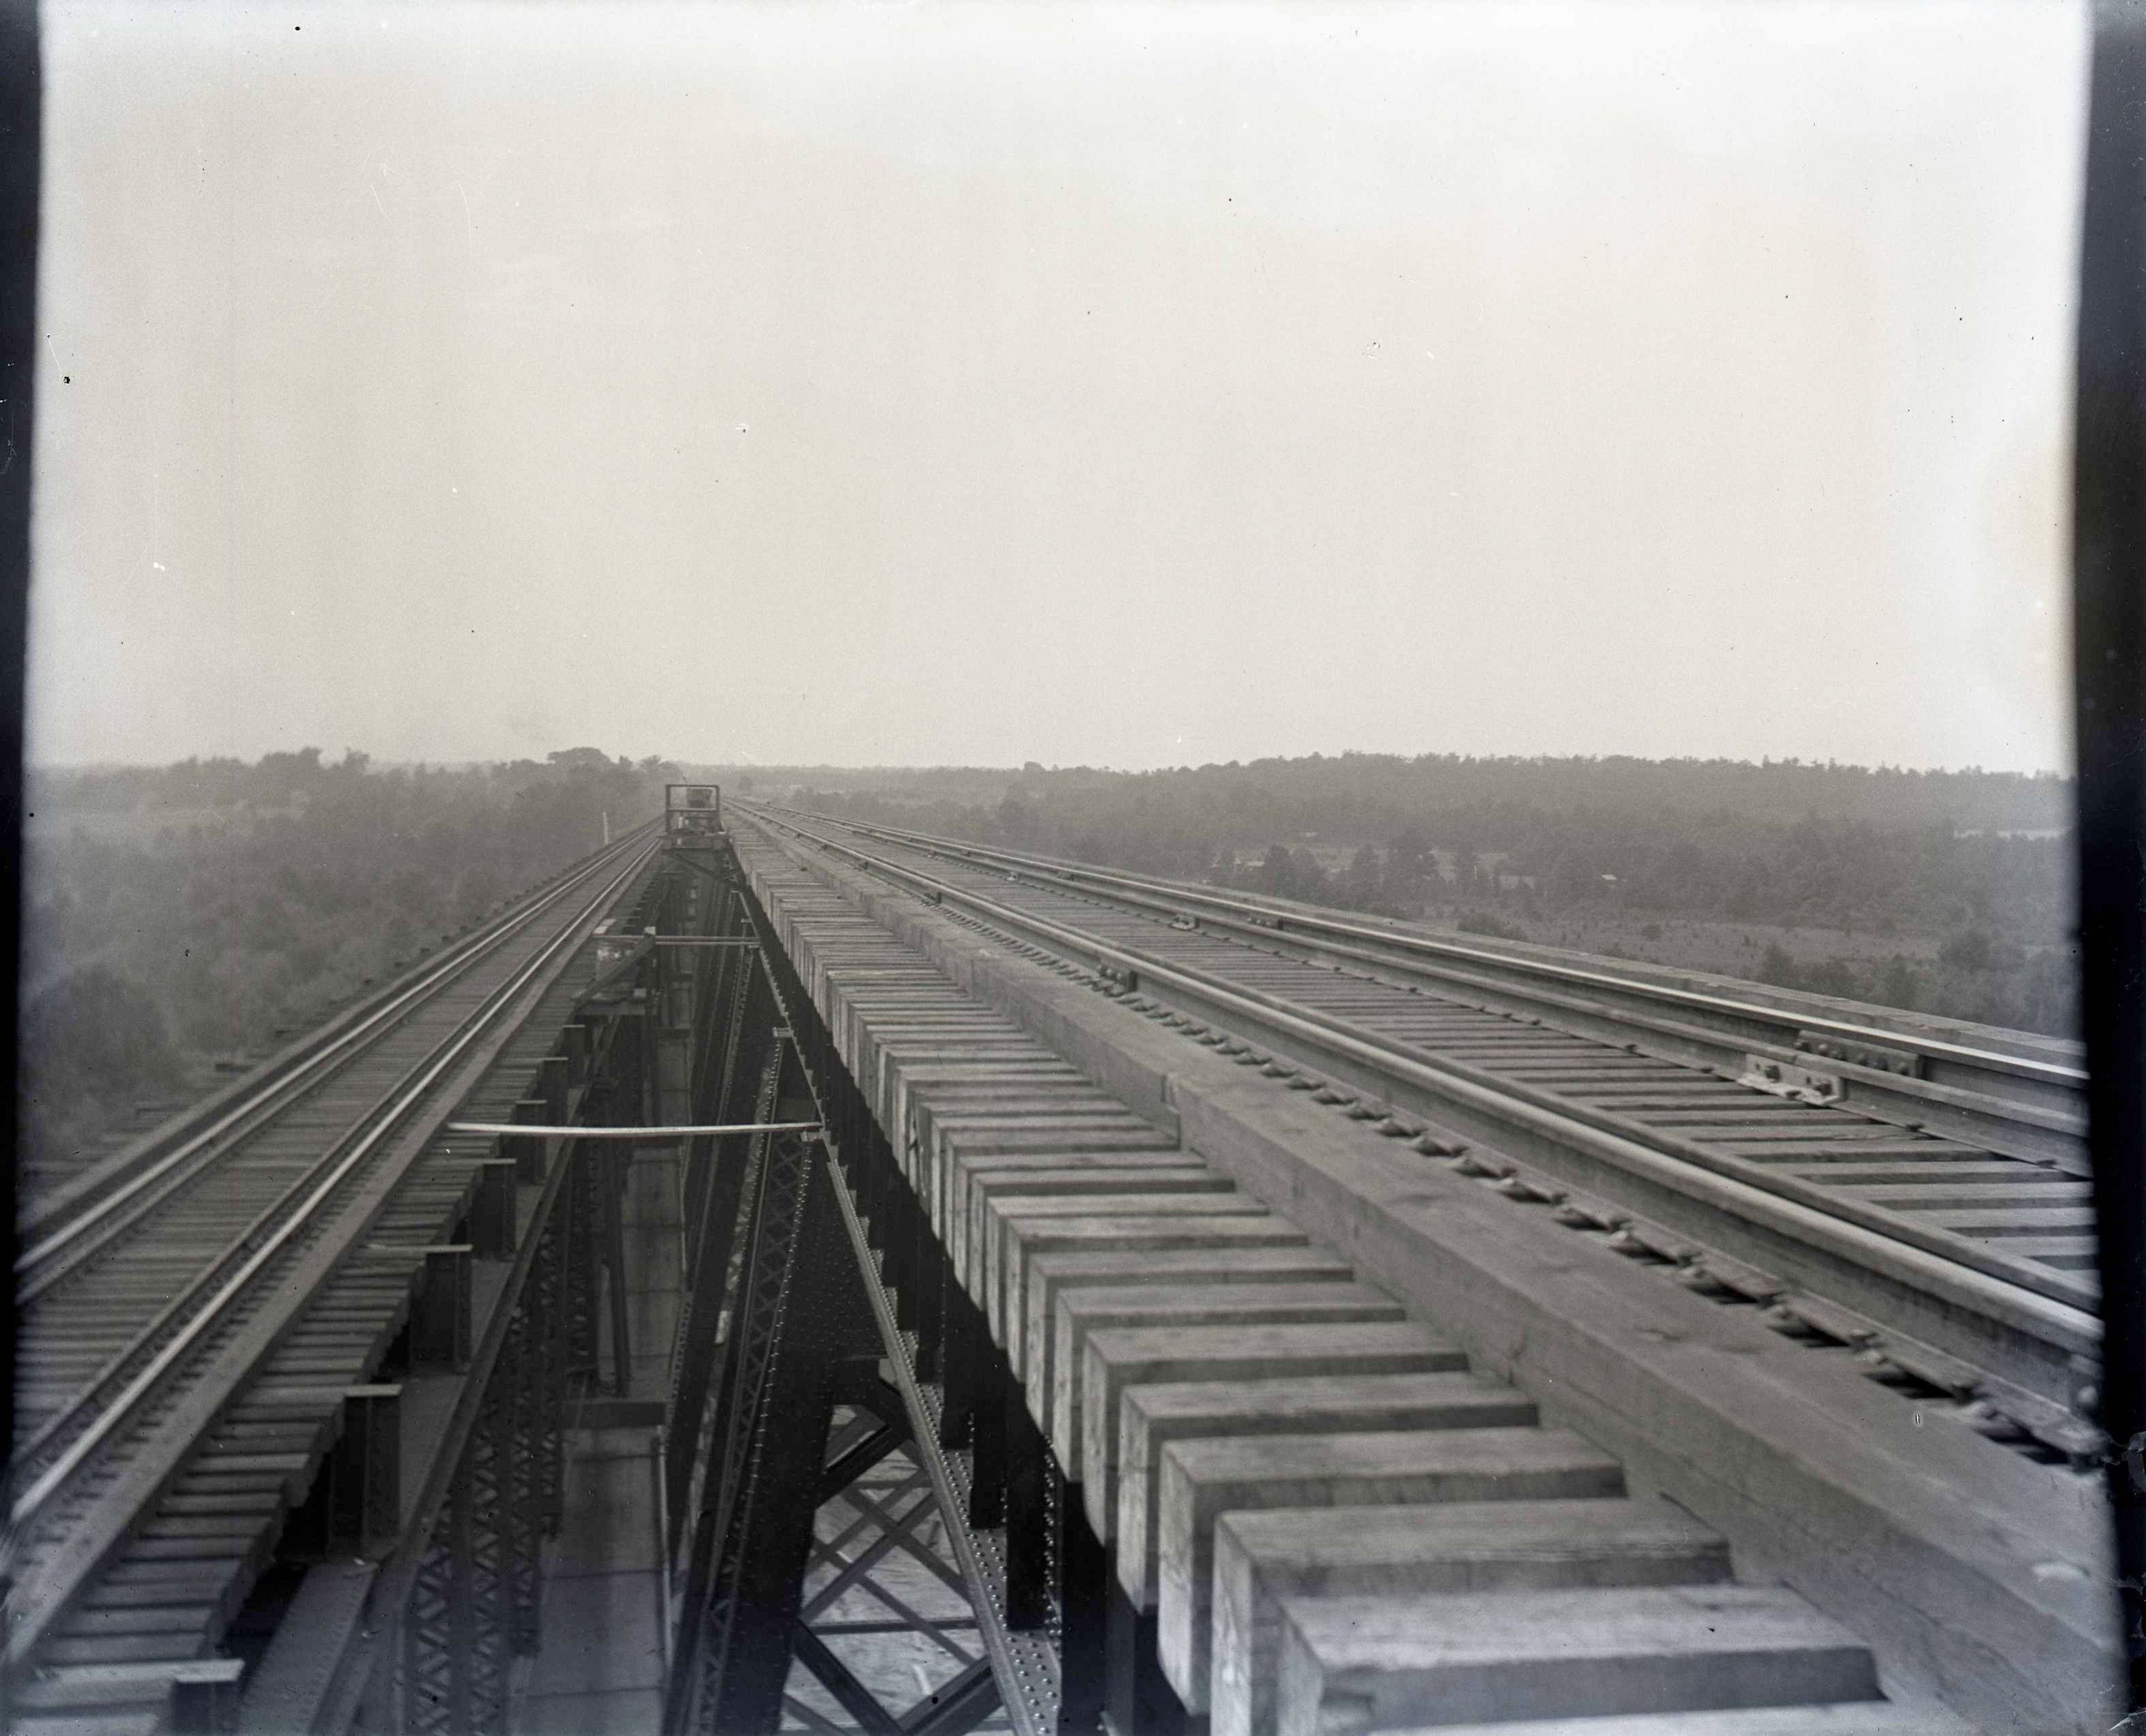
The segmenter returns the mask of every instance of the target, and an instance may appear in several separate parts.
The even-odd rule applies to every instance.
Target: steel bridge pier
[[[774,1731],[786,1714],[825,1727],[798,1688],[873,1736],[955,1736],[983,1724],[1074,1733],[1100,1727],[1104,1560],[989,1334],[918,1209],[887,1141],[781,948],[767,945],[705,998],[696,1026],[696,1112],[716,1121],[819,1122],[821,1133],[771,1135],[696,1146],[684,1175],[686,1282],[666,1406],[666,1550],[679,1593],[662,1719],[666,1734]],[[872,1580],[871,1567],[905,1553],[933,1569],[941,1599],[966,1607],[949,1620]],[[719,935],[765,939],[765,917],[728,859],[701,867],[725,880]],[[891,1659],[860,1663],[899,1634],[941,1654],[902,1693]],[[883,1498],[889,1465],[901,1468],[901,1506]],[[856,1619],[874,1597],[892,1621]],[[936,1550],[918,1543],[926,1527],[944,1540]]]

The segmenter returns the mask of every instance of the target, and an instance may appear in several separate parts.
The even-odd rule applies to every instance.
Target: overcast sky
[[[1322,751],[1693,754],[2032,768],[2069,766],[2065,581],[2071,326],[2083,138],[2084,16],[2076,5],[1127,6],[833,4],[808,7],[77,7],[47,2],[46,180],[30,677],[32,756],[48,764],[355,746],[386,758],[490,758],[581,744],[699,760],[1165,765]]]

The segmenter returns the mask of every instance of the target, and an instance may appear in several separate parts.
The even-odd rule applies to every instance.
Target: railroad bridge
[[[2108,1729],[2123,1668],[2094,1391],[2099,1331],[2078,1051],[2050,1040],[1080,866],[679,791],[667,813],[440,946],[271,1059],[29,1205],[16,1274],[22,1320],[8,1561],[9,1727],[40,1736],[160,1731],[1190,1732],[1254,1736],[1461,1727],[1497,1736],[1862,1736]]]

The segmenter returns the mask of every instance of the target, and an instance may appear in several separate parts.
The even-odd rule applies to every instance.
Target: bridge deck
[[[1148,1025],[1052,971],[822,859],[754,836],[739,845],[752,887],[1017,1381],[1183,1707],[1235,1736],[1361,1714],[1382,1729],[1420,1718],[1425,1677],[1457,1644],[1435,1599],[1458,1592],[1572,1601],[1563,1630],[1515,1619],[1499,1640],[1474,1629],[1472,1720],[1782,1704],[1779,1729],[1951,1728],[1929,1704],[1864,1718],[1880,1679],[1869,1645],[1783,1585],[1728,1584],[1730,1544],[1598,1442],[1611,1434],[1545,1419],[1541,1404],[1565,1396],[1476,1364],[1479,1320],[1446,1315],[1349,1253],[1356,1240],[1295,1210],[1291,1186],[1214,1159],[1190,1082],[1222,1086],[1286,1138],[1308,1124],[1391,1161],[1395,1145],[1218,1056],[1158,1078]],[[1423,1601],[1416,1633],[1385,1628],[1376,1654],[1335,1641],[1311,1589]],[[1539,1655],[1544,1633],[1595,1633],[1604,1668],[1574,1672]],[[1563,1248],[1565,1265],[1596,1265],[1619,1291],[1648,1281],[1613,1252]],[[1326,1564],[1315,1542],[1345,1511],[1354,1554]],[[1709,1304],[1664,1286],[1647,1296],[1655,1319]],[[1756,1325],[1754,1334],[1774,1361],[1799,1354]],[[1132,1085],[1103,1101],[1092,1080]],[[1255,1520],[1300,1525],[1263,1535]]]

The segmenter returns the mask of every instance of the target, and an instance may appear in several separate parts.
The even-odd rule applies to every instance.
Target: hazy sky
[[[691,759],[1155,765],[1325,751],[1715,754],[2039,768],[2069,764],[2065,499],[2085,27],[2076,5],[1066,6],[834,3],[809,7],[47,5],[46,177],[31,654],[32,755],[57,763],[353,745],[387,758],[487,758],[581,744]]]

